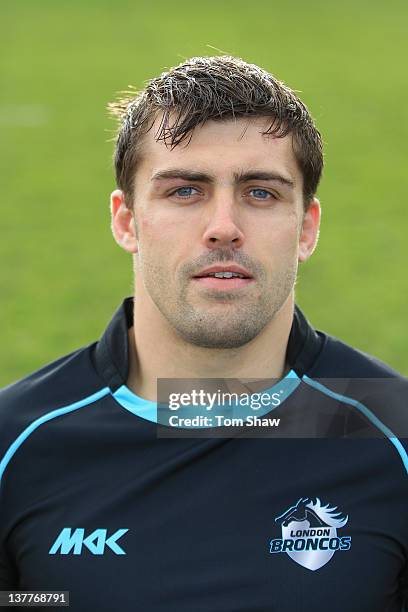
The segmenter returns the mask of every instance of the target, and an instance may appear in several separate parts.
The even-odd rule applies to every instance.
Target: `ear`
[[[130,253],[136,253],[138,250],[138,244],[136,226],[133,211],[129,209],[125,202],[125,197],[122,191],[118,189],[112,192],[110,201],[111,219],[111,226],[112,232],[117,243],[125,250]]]
[[[298,262],[305,262],[312,254],[316,246],[318,240],[321,214],[320,202],[317,198],[313,198],[304,216],[299,240],[298,255]]]

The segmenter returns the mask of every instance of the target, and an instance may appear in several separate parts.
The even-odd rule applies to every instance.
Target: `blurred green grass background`
[[[52,360],[98,338],[122,298],[132,292],[131,259],[115,245],[110,233],[109,194],[115,186],[111,164],[113,125],[106,112],[106,103],[130,84],[141,88],[145,80],[193,55],[215,55],[213,47],[263,66],[297,90],[308,105],[325,140],[326,169],[319,193],[324,213],[319,247],[310,261],[301,267],[296,299],[314,325],[384,360],[408,375],[406,300],[408,281],[406,270],[406,197],[407,119],[403,104],[408,96],[406,27],[408,4],[402,1],[291,2],[212,0],[201,3],[137,2],[16,0],[1,7],[0,69],[1,179],[2,183],[0,300],[1,316],[0,385],[7,384]]]

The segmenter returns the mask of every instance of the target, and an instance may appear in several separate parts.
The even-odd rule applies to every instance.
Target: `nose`
[[[223,247],[238,248],[242,246],[244,241],[244,235],[239,226],[237,217],[238,213],[236,204],[233,195],[226,195],[225,193],[213,199],[212,206],[208,206],[208,212],[209,218],[204,232],[203,239],[207,248],[212,249],[217,249]]]

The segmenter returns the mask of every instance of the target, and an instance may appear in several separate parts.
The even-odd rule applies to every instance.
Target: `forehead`
[[[160,117],[143,140],[137,174],[147,180],[157,172],[178,166],[210,172],[215,176],[225,177],[246,169],[254,169],[273,170],[293,181],[296,187],[302,188],[302,177],[293,150],[291,134],[282,138],[278,138],[262,134],[271,123],[271,118],[243,118],[220,121],[209,120],[204,124],[195,128],[191,136],[187,136],[186,141],[171,149],[170,145],[155,139],[155,135],[160,122]]]

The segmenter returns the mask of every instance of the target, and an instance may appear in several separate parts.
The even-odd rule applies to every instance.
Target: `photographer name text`
[[[251,415],[244,418],[231,418],[220,415],[215,415],[211,417],[203,415],[199,415],[192,417],[180,417],[176,415],[171,415],[168,420],[168,424],[173,427],[246,427],[278,427],[280,423],[280,418],[263,418]]]

